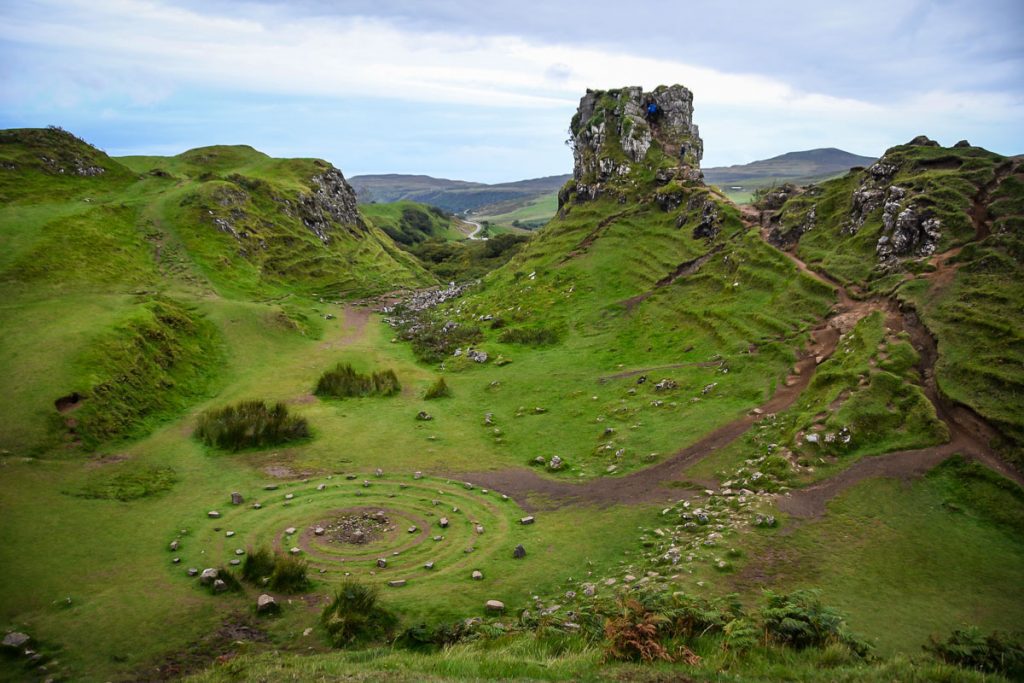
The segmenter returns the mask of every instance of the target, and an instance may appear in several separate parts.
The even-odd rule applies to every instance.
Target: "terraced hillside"
[[[1024,281],[1022,238],[1024,234],[1024,170],[1019,160],[1003,157],[965,143],[946,149],[923,137],[889,150],[876,164],[792,197],[765,215],[764,222],[771,242],[792,249],[812,267],[848,286],[860,296],[889,295],[918,315],[936,341],[935,381],[942,398],[952,410],[973,411],[997,427],[1000,447],[1018,464],[1024,462],[1024,412],[1020,397],[1024,382],[1024,301],[1016,284]]]
[[[344,300],[298,263],[296,280],[256,280],[254,263],[236,252],[213,277],[183,244],[181,268],[147,281],[163,267],[149,252],[98,243],[118,267],[89,269],[82,295],[64,299],[22,278],[1,337],[11,385],[0,411],[19,436],[0,455],[1,562],[12,591],[0,591],[0,627],[30,639],[5,652],[0,680],[56,676],[77,680],[639,680],[1010,680],[1018,676],[1024,566],[1024,480],[1012,464],[1013,424],[951,395],[960,349],[988,300],[1016,301],[996,276],[1015,276],[1016,163],[977,149],[941,150],[919,143],[887,152],[884,190],[871,169],[793,196],[768,196],[762,209],[738,208],[700,180],[701,145],[688,89],[588,91],[572,124],[576,172],[559,196],[558,215],[502,266],[473,280],[367,300]],[[95,438],[83,426],[101,393],[71,380],[102,372],[115,399],[126,367],[142,367],[139,395],[167,399],[114,438]],[[128,160],[135,174],[158,166],[174,177],[119,175],[127,216],[115,245],[132,244],[133,216],[160,215],[145,187],[170,182],[220,196],[227,182],[266,198],[238,181],[202,179],[176,160]],[[987,363],[1012,377],[1018,306],[1004,314]],[[74,214],[62,203],[20,198],[13,184],[4,186],[6,220],[34,220],[47,211]],[[227,433],[220,447],[195,428],[259,402],[262,416]],[[247,225],[236,199],[207,216]],[[84,194],[93,176],[52,179]],[[90,331],[91,355],[76,356],[80,328]],[[1021,407],[1013,391],[1000,395],[1009,413]],[[355,260],[350,277],[376,282]],[[73,232],[61,242],[89,256]],[[402,271],[412,285],[423,273],[412,266]],[[273,445],[245,447],[257,433]],[[274,424],[302,425],[283,437]],[[836,222],[864,218],[853,232]],[[21,249],[20,231],[3,235]],[[110,163],[96,155],[81,167]]]
[[[0,280],[5,310],[2,405],[6,416],[0,435],[5,448],[32,453],[54,446],[54,439],[94,446],[103,441],[138,434],[151,419],[168,415],[211,389],[225,351],[223,326],[211,321],[233,307],[247,306],[270,325],[299,334],[319,335],[321,320],[309,308],[320,296],[346,297],[429,283],[434,279],[415,260],[359,215],[350,189],[339,171],[319,160],[275,160],[248,147],[216,147],[193,150],[176,157],[113,159],[63,130],[7,130],[0,133],[0,253]],[[54,414],[54,401],[67,396],[61,416]]]

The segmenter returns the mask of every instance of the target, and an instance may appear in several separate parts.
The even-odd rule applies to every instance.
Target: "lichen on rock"
[[[565,202],[569,194],[575,193],[577,200],[593,199],[602,194],[615,193],[620,195],[641,184],[665,185],[674,180],[699,182],[703,179],[699,167],[703,146],[697,126],[693,124],[693,94],[681,85],[660,86],[651,92],[644,92],[639,86],[610,90],[588,90],[581,100],[570,129],[574,160],[574,178],[560,196],[560,204]]]

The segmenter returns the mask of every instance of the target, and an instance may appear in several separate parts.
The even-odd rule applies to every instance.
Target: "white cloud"
[[[908,131],[978,137],[981,132],[1001,130],[1003,144],[1024,116],[1022,98],[1011,94],[924,90],[897,101],[871,101],[801,90],[779,79],[753,74],[727,72],[663,57],[638,55],[598,46],[545,43],[516,36],[477,36],[438,31],[416,32],[381,19],[355,16],[295,16],[281,6],[236,3],[229,15],[183,8],[153,0],[9,0],[0,7],[0,40],[11,55],[27,48],[44,58],[34,68],[46,78],[33,83],[9,69],[0,75],[0,94],[11,106],[28,97],[45,98],[56,108],[101,110],[115,101],[156,110],[171,97],[210,91],[247,96],[239,106],[291,96],[353,101],[365,97],[369,107],[382,97],[427,105],[471,106],[475,112],[518,108],[523,116],[489,123],[506,133],[548,123],[552,115],[568,117],[584,89],[683,83],[695,93],[696,118],[705,138],[709,164],[735,163],[805,147],[846,145],[871,154],[904,138]]]

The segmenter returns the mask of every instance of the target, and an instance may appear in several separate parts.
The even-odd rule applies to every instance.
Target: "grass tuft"
[[[261,448],[309,438],[310,433],[307,421],[303,418],[290,415],[286,406],[279,402],[270,408],[262,401],[254,400],[241,402],[236,405],[209,410],[200,415],[194,436],[210,446],[226,450],[236,451],[248,448]]]

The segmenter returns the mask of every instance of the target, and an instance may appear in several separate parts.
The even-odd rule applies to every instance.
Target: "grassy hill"
[[[764,160],[759,160],[746,164],[723,167],[703,168],[706,182],[718,186],[734,201],[748,204],[755,190],[785,183],[807,184],[824,180],[846,173],[850,168],[868,166],[874,162],[876,158],[857,155],[833,147],[787,153]]]
[[[410,246],[432,239],[445,241],[464,239],[466,234],[458,229],[463,224],[442,209],[409,201],[398,201],[389,203],[362,204],[360,211],[374,226],[382,230],[397,243]]]
[[[379,202],[384,203],[406,200],[432,205],[450,212],[461,213],[469,211],[480,214],[507,213],[540,197],[556,192],[571,176],[564,175],[495,184],[488,184],[435,178],[428,176],[414,175],[386,174],[353,176],[350,180],[361,203]]]
[[[531,239],[474,241],[471,263],[453,265],[442,216],[412,204],[380,205],[355,215],[341,182],[322,161],[270,159],[247,147],[205,148],[174,157],[113,159],[58,130],[0,133],[0,268],[4,322],[0,332],[0,559],[9,591],[0,591],[0,628],[28,634],[39,661],[9,648],[0,655],[0,681],[56,676],[69,680],[610,680],[1005,681],[1018,676],[1011,637],[987,635],[1024,629],[1019,587],[1024,581],[1024,489],[1005,459],[1015,441],[1020,304],[1006,281],[1019,281],[1020,168],[981,149],[900,145],[871,168],[743,211],[698,179],[699,140],[678,87],[587,92],[587,114],[572,121],[579,172],[560,192],[556,217]],[[306,421],[300,438],[257,447],[222,448],[194,432],[255,401],[265,410],[225,433],[243,444],[287,419]],[[379,315],[350,298],[425,283],[480,264],[479,281],[379,300]],[[924,648],[972,624],[944,659]],[[666,119],[642,117],[644,97],[662,101]],[[388,238],[389,229],[429,263],[430,272]],[[276,612],[257,611],[263,593],[276,598]],[[215,569],[223,587],[193,575]],[[964,405],[983,417],[968,430]],[[996,661],[1003,673],[973,670]]]

